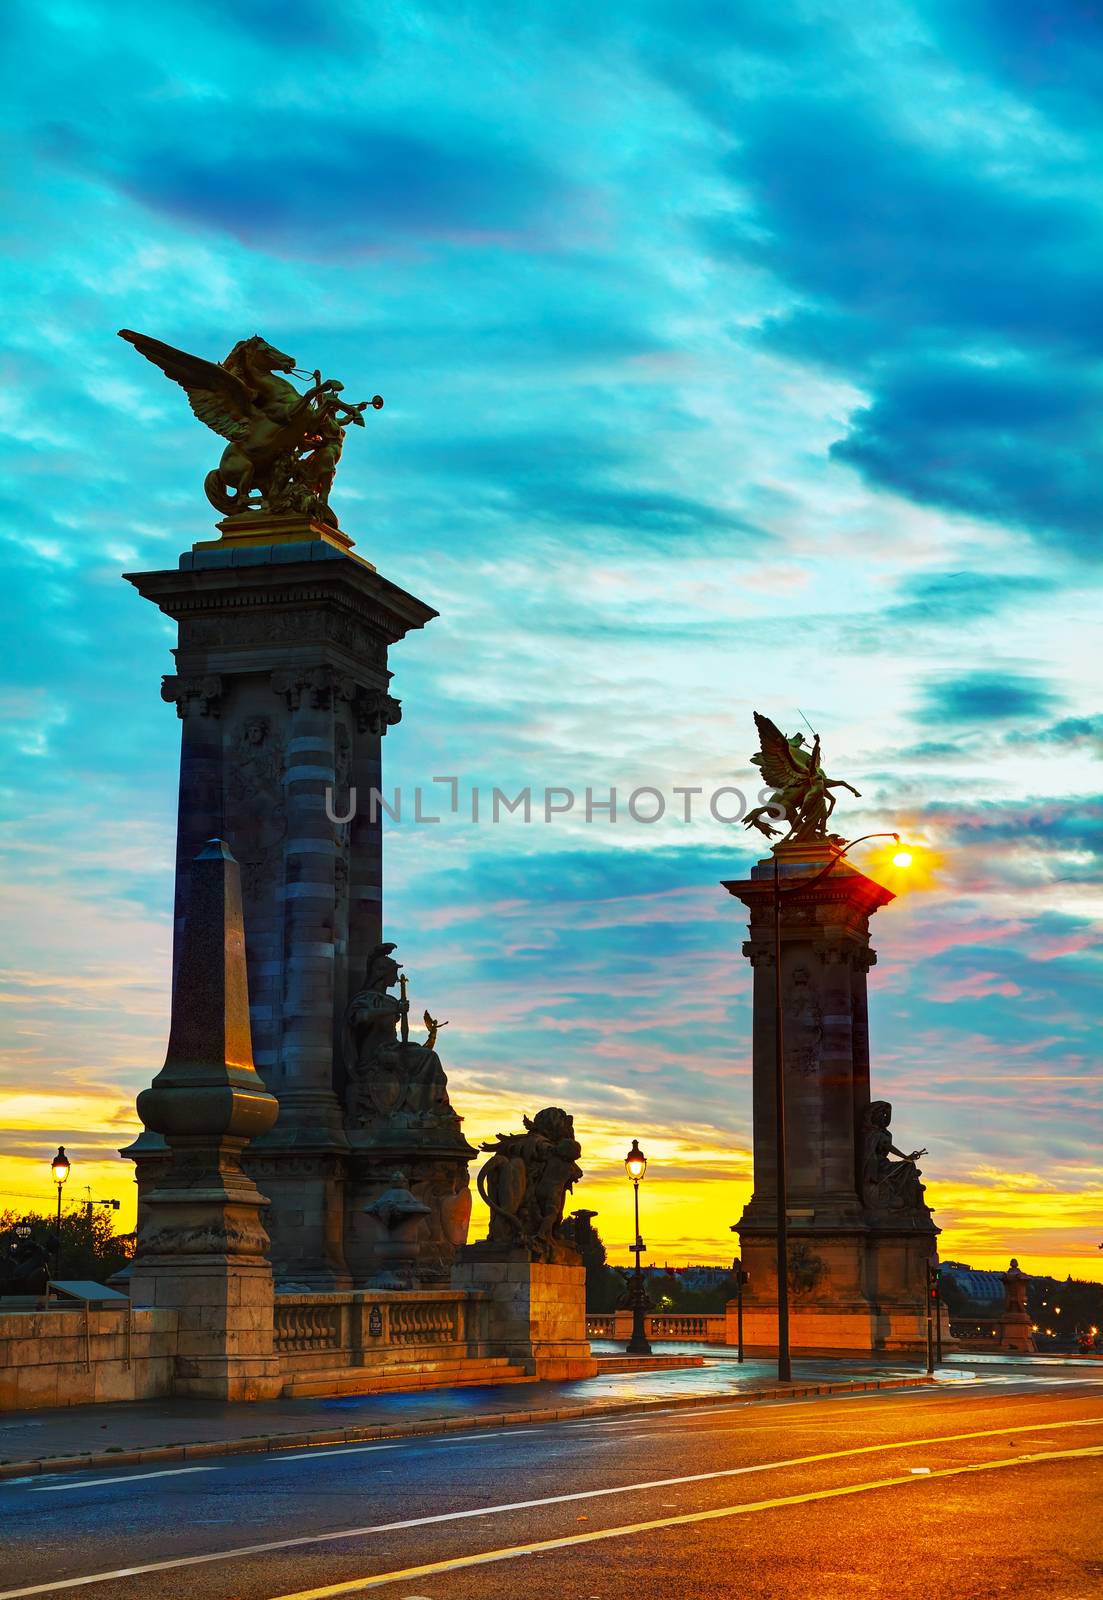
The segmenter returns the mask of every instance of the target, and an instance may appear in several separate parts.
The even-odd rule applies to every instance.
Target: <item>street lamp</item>
[[[51,1164],[53,1178],[57,1187],[57,1200],[54,1275],[56,1280],[60,1275],[61,1221],[62,1199],[62,1190],[70,1171],[70,1164],[63,1147],[59,1146],[58,1151]]]
[[[775,1107],[776,1141],[775,1155],[777,1202],[776,1255],[778,1310],[778,1381],[791,1382],[788,1288],[787,1197],[787,1166],[784,1069],[784,1023],[782,993],[781,885],[779,856],[775,845],[773,856],[775,1019]],[[786,891],[811,889],[828,876],[838,862],[856,845],[872,838],[890,838],[900,845],[900,835],[895,832],[879,832],[861,836],[836,850],[825,867],[811,879],[801,878]],[[895,864],[903,868],[911,863],[911,854],[903,849],[896,853]]]
[[[630,1247],[635,1256],[635,1269],[630,1288],[630,1303],[633,1319],[631,1337],[626,1346],[626,1354],[650,1356],[651,1348],[646,1336],[645,1323],[646,1298],[642,1268],[642,1253],[646,1250],[640,1234],[639,1209],[639,1185],[646,1172],[647,1160],[638,1143],[637,1139],[633,1138],[632,1145],[625,1159],[626,1172],[634,1185],[635,1243]]]

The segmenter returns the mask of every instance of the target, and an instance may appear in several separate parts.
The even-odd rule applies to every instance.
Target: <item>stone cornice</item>
[[[123,574],[141,594],[177,621],[203,615],[227,617],[260,609],[301,611],[313,607],[336,607],[359,619],[392,643],[439,615],[434,609],[363,564],[325,545],[318,547],[329,552],[327,559],[254,562],[250,564],[193,565],[177,569]],[[244,551],[221,554],[256,555],[260,552]]]

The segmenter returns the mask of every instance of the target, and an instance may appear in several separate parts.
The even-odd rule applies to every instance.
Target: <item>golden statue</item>
[[[352,406],[339,399],[343,384],[298,370],[293,359],[257,335],[238,342],[221,364],[188,354],[148,336],[124,329],[118,334],[184,389],[194,414],[228,442],[218,467],[207,474],[204,487],[211,504],[229,518],[246,513],[299,513],[337,527],[328,499],[348,424],[362,426],[366,407],[382,408],[382,396]],[[313,378],[312,386],[303,394],[279,373]]]
[[[813,746],[806,747],[802,733],[787,738],[770,718],[754,712],[761,748],[751,760],[774,793],[770,801],[751,810],[744,819],[744,826],[757,828],[768,837],[775,837],[779,831],[771,822],[787,822],[789,827],[785,842],[803,842],[818,840],[839,841],[839,836],[827,833],[827,823],[834,811],[836,800],[832,790],[846,787],[856,798],[861,796],[846,780],[828,780],[821,764],[819,734],[814,735]]]

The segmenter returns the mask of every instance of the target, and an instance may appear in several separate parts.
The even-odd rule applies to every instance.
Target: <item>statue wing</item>
[[[228,441],[243,438],[256,409],[250,389],[240,379],[221,365],[191,355],[146,335],[123,329],[118,334],[185,390],[192,410],[198,419]]]
[[[807,769],[796,762],[788,741],[779,728],[767,717],[755,711],[754,716],[760,739],[760,753],[752,758],[752,763],[758,767],[766,783],[776,789],[785,789],[796,779],[807,777]]]

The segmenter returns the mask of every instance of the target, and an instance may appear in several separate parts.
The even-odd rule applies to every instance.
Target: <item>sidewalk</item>
[[[793,1383],[779,1386],[773,1361],[756,1359],[739,1366],[733,1357],[710,1347],[704,1366],[602,1374],[595,1379],[312,1399],[284,1399],[244,1404],[169,1399],[0,1414],[0,1479],[40,1473],[195,1458],[201,1456],[351,1442],[456,1429],[514,1425],[653,1408],[703,1405],[732,1398],[749,1401],[917,1385],[931,1381],[913,1362],[796,1361]],[[702,1354],[708,1347],[655,1346],[658,1354]]]

